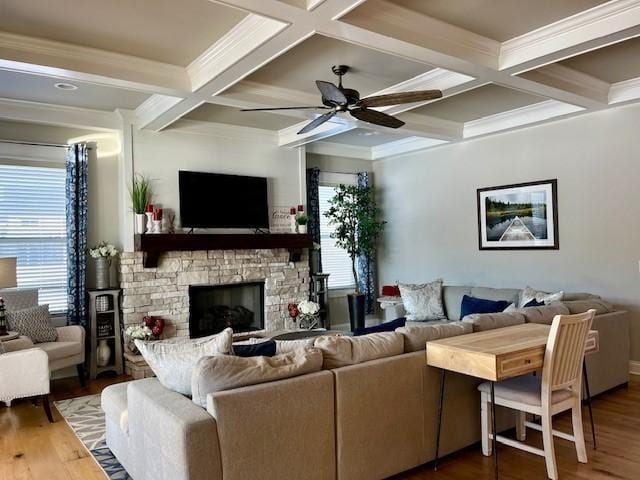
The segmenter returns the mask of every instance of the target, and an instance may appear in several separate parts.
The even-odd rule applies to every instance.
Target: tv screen
[[[269,228],[267,191],[267,179],[262,177],[256,177],[185,171],[179,171],[180,214],[182,227],[191,228]]]

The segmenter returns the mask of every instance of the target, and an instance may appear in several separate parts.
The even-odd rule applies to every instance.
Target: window
[[[64,168],[57,168],[5,165],[0,165],[0,257],[17,257],[17,283],[19,288],[38,288],[40,304],[49,304],[51,313],[64,313],[67,308],[67,261],[66,244],[65,179],[66,173]]]
[[[346,250],[336,246],[335,241],[330,235],[334,231],[334,227],[329,225],[329,221],[324,214],[330,207],[329,200],[335,196],[335,187],[328,185],[319,185],[319,192],[320,227],[321,241],[322,268],[324,272],[330,274],[328,281],[329,288],[337,289],[342,288],[351,288],[355,287],[355,282],[352,271],[351,259]]]

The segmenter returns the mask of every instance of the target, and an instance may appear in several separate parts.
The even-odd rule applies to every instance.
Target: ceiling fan
[[[374,124],[392,128],[400,128],[404,122],[390,115],[370,108],[417,102],[441,98],[443,93],[439,90],[429,90],[386,94],[368,97],[361,99],[358,90],[344,88],[342,84],[342,78],[349,70],[349,66],[344,65],[332,66],[333,73],[339,77],[338,86],[326,81],[316,80],[317,87],[321,93],[323,106],[312,106],[268,108],[244,109],[240,111],[268,111],[306,109],[321,109],[330,111],[319,116],[306,125],[297,134],[303,134],[311,131],[332,118],[339,112],[347,112],[354,117],[359,120]]]

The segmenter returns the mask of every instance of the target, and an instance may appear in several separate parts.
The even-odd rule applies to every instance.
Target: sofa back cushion
[[[404,352],[406,353],[425,350],[426,346],[426,342],[439,339],[471,333],[473,332],[472,324],[461,322],[432,322],[421,324],[409,324],[403,327],[397,328],[396,332],[400,333],[403,337],[404,343]]]
[[[518,311],[512,311],[508,312],[489,313],[479,314],[475,314],[469,315],[463,318],[462,323],[467,323],[471,325],[474,332],[477,332],[517,325],[524,324],[526,320],[524,315]]]
[[[323,355],[323,368],[330,369],[361,363],[372,360],[402,354],[404,351],[404,342],[403,337],[400,333],[394,332],[382,332],[357,337],[339,336],[326,336],[317,338],[314,344],[315,348],[321,350]]]
[[[449,320],[461,320],[461,306],[463,295],[471,295],[472,286],[443,286],[443,299],[446,315]]]
[[[568,311],[572,314],[583,313],[590,309],[596,310],[596,315],[600,315],[613,312],[615,309],[610,303],[598,298],[566,301],[561,302],[570,310]]]
[[[545,306],[521,308],[512,310],[510,313],[520,313],[525,316],[526,323],[537,323],[550,325],[556,315],[566,315],[570,314],[570,310],[561,302],[554,302]]]
[[[191,378],[194,367],[200,358],[217,354],[232,354],[232,337],[233,333],[231,328],[227,328],[220,333],[212,336],[195,339],[181,338],[175,338],[168,340],[149,342],[135,340],[135,343],[145,360],[160,382],[164,387],[184,395],[191,395]]]
[[[242,357],[223,355],[202,357],[194,368],[191,381],[192,400],[197,404],[205,408],[207,404],[207,395],[211,393],[284,379],[322,370],[322,353],[318,349],[311,348],[307,349],[299,349],[290,353],[268,357],[263,356],[253,357]]]

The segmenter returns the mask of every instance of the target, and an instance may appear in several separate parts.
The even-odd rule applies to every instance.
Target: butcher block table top
[[[529,323],[520,325],[479,332],[427,342],[426,347],[427,365],[491,381],[499,381],[537,371],[543,367],[545,350],[551,326],[542,324]],[[597,352],[599,347],[598,331],[590,330],[587,341],[586,354]]]

